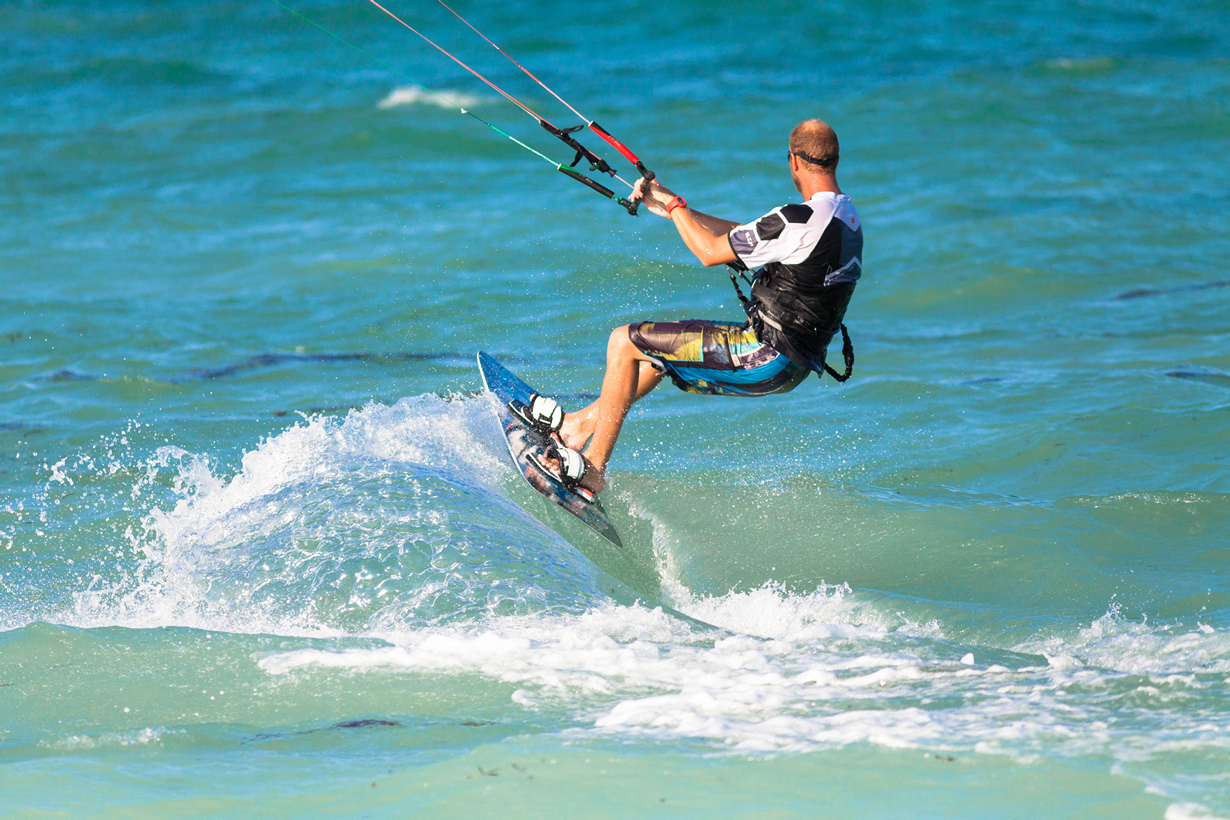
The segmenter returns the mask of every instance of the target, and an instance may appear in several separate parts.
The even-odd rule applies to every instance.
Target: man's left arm
[[[650,184],[649,191],[643,194],[644,201],[652,213],[672,220],[686,245],[706,267],[736,262],[738,258],[730,244],[729,232],[741,224],[709,215],[687,207],[676,207],[668,212],[668,207],[677,195],[655,181]],[[636,200],[643,191],[643,180],[638,182],[632,198]]]

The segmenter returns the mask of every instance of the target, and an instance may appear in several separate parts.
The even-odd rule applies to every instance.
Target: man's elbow
[[[728,249],[724,252],[720,250],[707,249],[704,253],[700,255],[700,260],[705,267],[712,267],[730,263],[736,260],[733,255]]]
[[[732,262],[736,259],[733,249],[724,236],[700,237],[685,237],[685,243],[701,263],[706,267],[712,267]]]

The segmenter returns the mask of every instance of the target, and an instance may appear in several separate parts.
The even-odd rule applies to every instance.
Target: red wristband
[[[668,216],[677,208],[682,207],[687,208],[687,201],[682,196],[676,196],[674,199],[667,203],[666,210]]]

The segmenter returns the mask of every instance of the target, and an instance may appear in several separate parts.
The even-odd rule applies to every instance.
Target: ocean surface
[[[1230,16],[1224,0],[1032,2],[465,2],[454,7],[586,116],[596,119],[701,211],[747,221],[795,198],[784,159],[788,129],[807,116],[828,119],[842,138],[841,182],[865,220],[865,272],[847,316],[859,360],[848,384],[811,379],[790,394],[755,401],[689,396],[665,385],[634,408],[616,452],[605,503],[627,546],[619,551],[538,497],[513,471],[473,359],[483,349],[572,408],[597,395],[609,329],[633,320],[740,317],[725,271],[700,267],[665,220],[628,214],[438,98],[439,94],[564,164],[572,153],[511,104],[364,0],[283,0],[327,33],[273,2],[14,0],[0,5],[0,817],[100,816],[763,817],[1230,817]],[[582,122],[434,1],[392,0],[385,6],[561,127]],[[614,149],[583,133],[580,140],[634,178]]]

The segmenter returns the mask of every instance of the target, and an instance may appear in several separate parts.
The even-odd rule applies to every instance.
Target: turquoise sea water
[[[596,394],[608,329],[635,319],[739,316],[725,273],[699,267],[664,220],[628,215],[422,90],[440,92],[562,162],[571,156],[519,111],[362,0],[288,3],[368,53],[352,51],[270,2],[14,2],[0,9],[0,815],[578,816],[1230,817],[1230,302],[1230,15],[1222,2],[463,3],[455,7],[587,115],[609,128],[700,210],[748,220],[794,197],[783,158],[787,130],[808,115],[829,119],[843,139],[841,180],[866,222],[865,274],[847,316],[860,358],[850,383],[808,381],[792,394],[756,401],[693,397],[665,386],[634,409],[616,454],[606,504],[628,545],[620,553],[541,501],[512,471],[473,361],[481,348],[574,407]],[[403,1],[388,7],[562,126],[577,120],[436,3]]]

